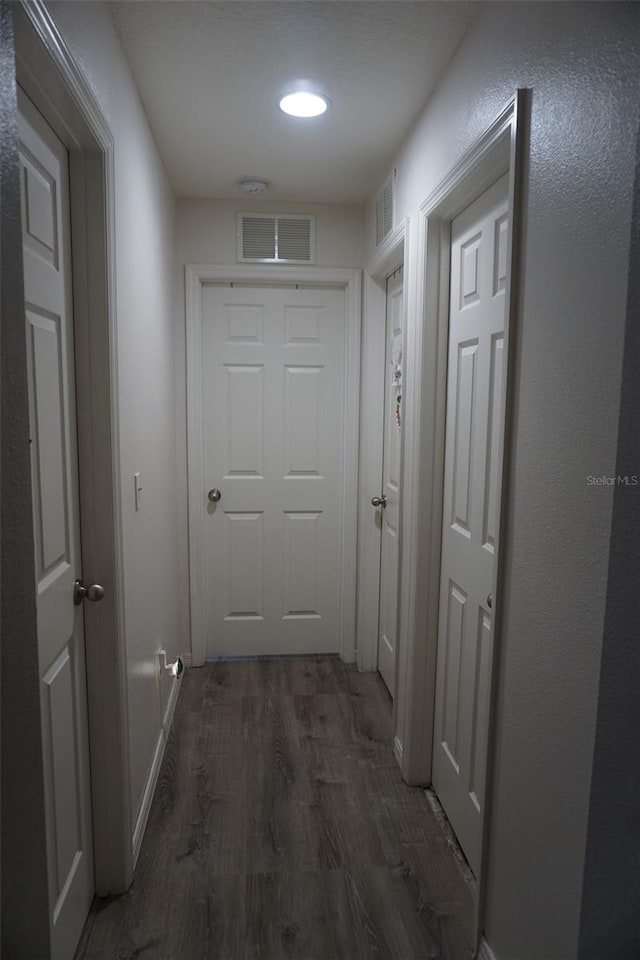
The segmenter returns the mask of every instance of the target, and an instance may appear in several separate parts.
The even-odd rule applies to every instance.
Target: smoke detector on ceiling
[[[266,192],[270,186],[270,182],[266,179],[254,177],[245,177],[240,179],[239,183],[241,188],[245,194],[254,196]]]

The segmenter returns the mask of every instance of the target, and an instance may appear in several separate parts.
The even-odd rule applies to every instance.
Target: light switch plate
[[[140,472],[136,472],[134,475],[135,511],[139,511],[141,508],[142,491],[141,476]]]

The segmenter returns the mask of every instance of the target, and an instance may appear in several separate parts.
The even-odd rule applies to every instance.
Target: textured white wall
[[[498,960],[571,960],[576,957],[603,630],[612,504],[612,490],[587,485],[586,475],[614,474],[628,265],[638,87],[638,7],[634,4],[488,3],[469,32],[394,163],[396,170],[397,219],[412,215],[414,230],[419,206],[473,140],[487,128],[519,86],[532,88],[531,140],[526,184],[523,280],[516,362],[518,373],[509,541],[505,553],[507,568],[498,734],[486,918],[486,933]],[[372,253],[372,205],[367,211],[367,253]]]
[[[185,263],[236,264],[236,212],[306,213],[316,215],[316,267],[331,267],[360,268],[363,263],[363,227],[364,207],[360,205],[334,204],[282,203],[265,200],[206,200],[180,199],[177,204],[177,242],[179,267],[183,268]]]
[[[640,621],[640,592],[638,588],[640,560],[640,498],[638,486],[624,484],[615,486],[610,557],[595,753],[591,785],[589,828],[581,917],[580,960],[600,960],[603,956],[622,960],[636,960],[640,955],[640,913],[638,909],[640,822],[640,764],[629,759],[638,758],[640,743],[640,645],[637,638]],[[640,475],[640,378],[637,373],[640,356],[640,272],[632,267],[629,274],[625,344],[617,454],[616,475],[634,477]],[[638,136],[630,265],[640,264],[640,135]]]
[[[125,608],[130,730],[132,815],[135,820],[155,750],[171,681],[167,676],[158,682],[156,651],[162,645],[173,655],[187,645],[186,570],[178,564],[178,480],[175,439],[175,396],[173,286],[175,247],[175,202],[106,4],[97,3],[53,2],[47,5],[61,32],[89,82],[109,124],[115,139],[116,247],[120,425],[125,577]],[[141,471],[143,492],[141,512],[134,512],[133,473]]]

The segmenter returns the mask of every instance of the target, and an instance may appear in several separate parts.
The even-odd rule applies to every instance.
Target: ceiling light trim
[[[332,103],[326,95],[312,90],[302,89],[290,92],[280,97],[278,105],[281,111],[288,116],[298,119],[315,119],[327,113]]]

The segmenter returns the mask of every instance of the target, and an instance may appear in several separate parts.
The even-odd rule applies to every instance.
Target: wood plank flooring
[[[380,678],[330,658],[212,663],[185,675],[133,885],[124,897],[95,901],[75,960],[370,960],[468,960],[471,956],[472,895],[424,790],[404,785],[391,751],[391,706]]]

